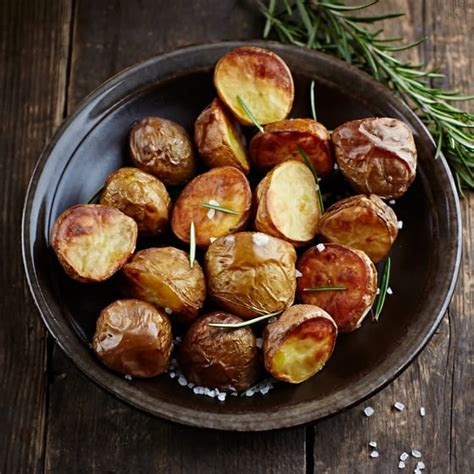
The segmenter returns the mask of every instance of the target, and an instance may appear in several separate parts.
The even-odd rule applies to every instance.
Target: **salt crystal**
[[[363,410],[364,414],[368,417],[372,416],[374,414],[374,410],[371,406],[367,407]]]
[[[424,470],[425,469],[425,465],[422,461],[418,461],[420,462],[417,462],[416,468],[420,470]]]
[[[256,341],[256,345],[258,348],[262,348],[263,344],[263,339],[261,338],[257,338]]]
[[[180,342],[181,344],[182,338],[183,337],[178,336],[175,338],[175,342],[179,344]]]
[[[196,386],[194,388],[193,386],[193,391],[195,394],[199,394],[200,389],[199,391],[199,389],[202,387]]]
[[[207,217],[210,219],[213,219],[214,217],[216,212],[215,209],[209,209],[207,213]]]
[[[371,441],[368,443],[370,447],[376,448],[377,446],[377,442],[375,441]]]
[[[215,206],[220,206],[220,204],[217,200],[213,199],[212,199],[208,201],[208,204]]]
[[[397,221],[397,227],[398,229],[402,229],[403,227],[403,221]]]
[[[271,387],[270,386],[266,386],[260,389],[260,393],[263,395],[265,395],[269,392]]]
[[[174,378],[176,377],[176,373],[173,371],[171,372],[169,372],[169,374],[170,378]]]
[[[403,411],[405,407],[405,405],[403,403],[399,402],[395,402],[394,407],[396,409],[399,411]]]
[[[424,417],[426,413],[425,409],[426,408],[422,407],[420,409],[420,416]]]
[[[210,237],[210,242],[212,243],[218,238],[215,237]]]
[[[411,452],[412,456],[415,458],[421,458],[421,452],[419,450],[413,449]]]
[[[254,389],[248,389],[245,393],[246,396],[249,397],[253,396],[255,392]]]
[[[238,392],[231,392],[231,396],[238,396]]]
[[[380,288],[377,288],[377,290],[376,294],[379,295],[380,293]]]
[[[226,393],[222,392],[220,393],[219,393],[217,397],[219,401],[224,401],[226,397]]]
[[[178,383],[182,386],[186,386],[188,382],[187,381],[185,377],[181,376],[178,379]]]
[[[125,379],[130,380],[132,380],[132,376],[127,374],[126,376],[125,374]]]
[[[393,293],[393,291],[389,286],[386,291],[388,295],[392,295]]]
[[[390,201],[389,199],[389,204],[393,205],[397,202],[393,199],[391,199]]]
[[[415,473],[413,474],[422,474],[422,471],[420,470],[421,469],[415,468],[413,472]]]
[[[378,451],[375,450],[371,452],[370,455],[371,458],[378,458],[379,456],[379,455]]]
[[[334,169],[337,170],[339,169],[339,167],[337,163],[334,163]]]
[[[400,460],[402,461],[406,461],[409,457],[408,453],[404,452],[400,455]]]
[[[316,245],[316,247],[319,252],[323,252],[325,249],[325,245],[321,243],[320,243]]]
[[[192,389],[195,385],[194,383],[190,382],[187,384],[188,388]]]
[[[295,272],[296,279],[297,278],[299,278],[303,276],[303,275],[300,271],[296,269]]]
[[[405,463],[402,461],[400,461],[398,465],[399,470],[400,469],[404,469],[405,467]]]
[[[166,314],[171,315],[173,312],[171,308],[167,307],[165,307],[164,310]]]

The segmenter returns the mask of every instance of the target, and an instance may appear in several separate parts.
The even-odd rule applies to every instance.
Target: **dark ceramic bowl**
[[[215,95],[212,79],[214,64],[227,52],[246,43],[230,42],[190,47],[154,58],[130,68],[112,78],[88,97],[60,128],[42,156],[33,174],[25,202],[22,233],[24,262],[29,285],[44,322],[58,344],[83,372],[98,384],[134,406],[169,420],[194,426],[228,430],[255,431],[294,426],[314,421],[356,404],[390,382],[415,359],[435,331],[449,304],[458,273],[461,248],[461,229],[459,205],[453,181],[444,158],[434,159],[433,139],[413,112],[396,98],[387,89],[359,70],[331,57],[304,49],[268,42],[251,43],[274,50],[288,63],[295,80],[296,98],[292,116],[309,116],[309,86],[311,79],[316,81],[318,119],[331,129],[346,121],[368,116],[389,116],[404,120],[414,132],[418,151],[419,165],[416,179],[409,191],[393,206],[404,226],[392,250],[392,275],[390,284],[394,294],[388,298],[379,323],[366,320],[361,329],[352,334],[340,336],[334,354],[322,372],[301,385],[280,384],[266,396],[230,397],[223,403],[204,396],[197,396],[165,375],[154,379],[128,381],[108,370],[98,362],[89,346],[96,319],[101,309],[118,297],[113,281],[100,285],[81,285],[70,280],[61,269],[48,243],[51,228],[60,213],[72,205],[86,201],[112,171],[129,162],[127,147],[128,132],[133,122],[147,115],[156,115],[176,120],[192,132],[194,120]],[[323,185],[326,189],[339,186],[337,175]]]

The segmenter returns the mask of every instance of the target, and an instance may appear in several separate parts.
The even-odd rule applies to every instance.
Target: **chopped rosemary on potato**
[[[347,288],[343,286],[326,286],[324,287],[305,288],[302,290],[308,292],[327,291],[340,291],[347,290]]]
[[[322,196],[319,184],[319,179],[316,171],[314,167],[306,153],[301,147],[297,146],[298,151],[302,157],[305,163],[311,171],[315,179],[316,183],[319,202],[321,213],[324,213],[324,205]]]
[[[377,299],[376,304],[374,316],[374,320],[377,322],[382,311],[385,301],[390,277],[391,265],[391,261],[390,257],[388,257],[384,267],[381,284],[380,293]]]
[[[190,225],[190,251],[189,255],[190,267],[192,268],[194,264],[196,251],[195,230],[195,226],[193,220]]]
[[[87,201],[86,204],[92,204],[97,198],[100,195],[104,188],[104,186],[102,186],[96,190]]]
[[[282,310],[276,312],[263,315],[249,320],[243,321],[239,323],[209,323],[208,326],[220,328],[236,329],[249,326],[256,323],[266,320],[279,315],[284,311]]]
[[[312,80],[310,86],[310,98],[311,106],[312,116],[315,121],[317,121],[317,117],[315,105],[315,99],[314,90],[315,84],[314,80]]]
[[[239,95],[237,95],[237,99],[242,108],[258,130],[263,133],[264,132],[264,128],[260,125],[255,117],[249,108],[243,100]]]
[[[201,206],[202,207],[226,213],[235,215],[239,215],[239,212],[236,211],[231,209],[216,205],[209,203],[202,203]]]

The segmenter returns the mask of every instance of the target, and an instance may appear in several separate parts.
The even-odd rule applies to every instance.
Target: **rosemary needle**
[[[314,80],[312,80],[310,86],[310,98],[311,106],[312,116],[315,121],[317,121],[317,117],[315,105],[315,99],[314,90],[315,84]]]
[[[374,317],[375,322],[376,320],[377,322],[382,311],[385,301],[390,278],[391,264],[391,260],[389,256],[384,267],[381,284],[380,293],[377,299]]]
[[[237,323],[209,323],[208,326],[220,328],[236,329],[244,327],[266,320],[279,315],[284,311],[282,310],[276,312],[267,314],[248,320]]]
[[[222,212],[235,215],[239,215],[239,212],[223,207],[216,205],[215,205],[208,203],[202,203],[201,206],[202,207],[206,208],[211,209]]]
[[[347,288],[343,286],[328,286],[324,287],[306,288],[304,288],[303,291],[308,292],[328,291],[338,291],[347,290]]]
[[[86,202],[88,204],[92,204],[98,197],[101,193],[104,188],[104,186],[102,186],[96,190]]]
[[[237,95],[237,99],[239,103],[247,115],[253,123],[255,126],[260,132],[264,132],[264,128],[259,123],[249,108],[243,100],[239,95]]]
[[[190,267],[192,268],[194,264],[196,251],[195,230],[195,226],[193,220],[190,225],[190,248],[189,257]]]

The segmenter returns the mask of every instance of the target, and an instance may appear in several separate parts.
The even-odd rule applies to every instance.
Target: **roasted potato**
[[[118,209],[136,221],[139,234],[144,236],[159,235],[165,231],[168,224],[171,201],[168,193],[162,182],[153,176],[136,168],[126,167],[118,170],[109,176],[100,197],[100,203]]]
[[[259,361],[255,336],[250,328],[231,329],[217,328],[208,325],[212,323],[238,323],[243,321],[234,315],[222,312],[213,312],[200,318],[194,322],[188,331],[179,347],[179,361],[181,369],[188,380],[198,385],[225,391],[240,391],[246,389],[257,381],[260,373]]]
[[[51,245],[66,273],[72,278],[81,282],[100,282],[109,278],[122,267],[134,252],[137,238],[137,225],[135,221],[119,210],[108,206],[88,204],[73,206],[62,213],[57,220],[53,228],[51,238]]]
[[[345,177],[356,191],[366,194],[374,193],[384,198],[397,198],[403,195],[413,181],[416,175],[417,153],[413,135],[407,125],[397,119],[389,118],[367,118],[346,123],[338,127],[332,134],[332,140],[334,144],[337,163]]]
[[[242,232],[217,239],[209,246],[205,258],[205,266],[209,295],[223,308],[236,314],[245,319],[249,319],[264,314],[280,311],[291,305],[294,300],[296,284],[295,265],[296,253],[293,247],[289,243],[269,235],[257,232]]]
[[[300,119],[288,119],[266,125],[263,132],[258,133],[251,139],[249,150],[252,163],[258,170],[266,171],[287,160],[304,161],[297,147],[302,149],[307,155],[319,176],[327,176],[332,172],[334,164],[330,134],[322,124],[311,119]]]
[[[335,323],[329,314],[319,307],[311,305],[295,305],[288,309],[274,322],[267,325],[263,334],[263,348],[265,368],[276,379],[291,383],[301,383],[314,375],[322,369],[333,352],[338,331]]]
[[[249,172],[250,168],[247,155],[245,139],[241,131],[239,123],[229,114],[224,105],[217,97],[199,116],[195,123],[195,129],[194,138],[200,156],[206,165],[211,168],[222,166],[234,166],[246,174]]]
[[[268,50],[256,47],[240,47],[228,53],[220,59],[216,66],[214,74],[214,84],[220,98],[242,125],[253,125],[252,121],[238,99],[240,97],[259,123],[263,125],[281,120],[287,117],[291,109],[294,98],[294,87],[292,75],[286,63],[276,54]]]
[[[256,191],[256,198],[257,208],[255,220],[255,228],[260,231],[286,240],[296,246],[304,245],[313,239],[316,235],[318,223],[321,214],[316,187],[316,182],[310,169],[304,164],[298,161],[290,160],[282,163],[275,167],[259,184]]]
[[[398,234],[397,217],[394,211],[378,197],[374,195],[367,196],[363,195],[357,195],[337,202],[326,211],[320,219],[318,231],[324,241],[342,244],[363,251],[376,263],[383,259],[388,253]]]
[[[136,124],[131,130],[129,143],[131,158],[136,167],[157,177],[166,185],[182,185],[189,181],[194,175],[196,164],[191,140],[183,127],[173,121],[157,117],[147,117]]]
[[[360,327],[362,322],[368,313],[374,302],[377,290],[377,272],[375,266],[364,252],[341,245],[335,244],[327,244],[323,247],[313,247],[307,250],[300,258],[297,263],[297,269],[302,275],[297,281],[297,289],[299,298],[303,303],[318,306],[328,312],[336,323],[340,332],[350,332]],[[335,290],[313,291],[322,287],[337,287],[346,288],[343,290]]]
[[[172,337],[170,321],[164,312],[143,301],[129,299],[116,301],[105,308],[98,318],[92,344],[95,352],[101,361],[109,368],[118,372],[136,377],[153,377],[165,372],[168,368],[172,347]]]
[[[129,263],[125,265],[122,272],[125,278],[124,291],[129,296],[146,301],[166,311],[174,322],[186,323],[197,317],[199,309],[203,306],[206,295],[206,287],[204,275],[198,262],[194,261],[193,268],[189,263],[189,257],[184,251],[171,247],[150,248],[137,252]]]
[[[252,203],[252,192],[248,181],[243,173],[236,168],[228,166],[215,168],[194,178],[183,190],[176,201],[173,209],[171,225],[173,231],[178,238],[184,242],[190,242],[190,224],[194,221],[195,229],[195,239],[198,246],[204,247],[209,245],[213,239],[242,230],[249,220]],[[202,205],[208,204],[218,206],[233,212],[229,213],[224,211],[206,208]]]

